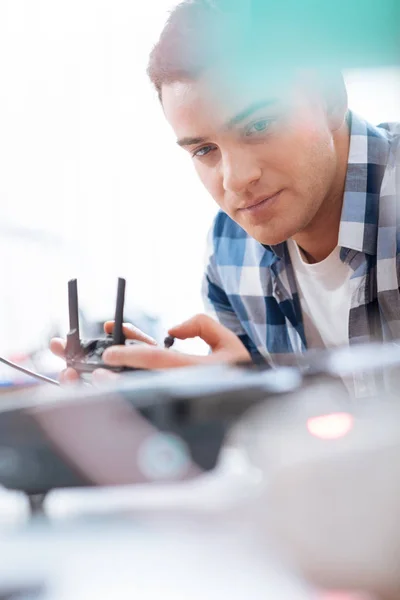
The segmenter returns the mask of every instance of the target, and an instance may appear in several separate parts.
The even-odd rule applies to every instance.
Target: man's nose
[[[246,191],[249,186],[260,179],[262,173],[261,169],[254,160],[250,153],[242,152],[223,156],[222,162],[223,176],[223,184],[224,190],[237,194]]]

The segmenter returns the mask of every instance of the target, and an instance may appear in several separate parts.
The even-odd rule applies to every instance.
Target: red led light
[[[344,436],[350,432],[353,426],[353,417],[347,413],[333,413],[331,414],[310,418],[307,421],[307,428],[310,434],[321,439],[328,440],[338,439]]]

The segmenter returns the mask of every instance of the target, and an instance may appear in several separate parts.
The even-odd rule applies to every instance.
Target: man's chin
[[[248,228],[246,231],[249,235],[261,244],[269,246],[274,246],[286,241],[293,235],[291,232],[285,231],[278,231],[276,230],[272,231],[268,228],[262,227],[257,227],[253,228]]]

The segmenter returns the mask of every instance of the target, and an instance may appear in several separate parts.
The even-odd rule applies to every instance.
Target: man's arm
[[[219,276],[214,253],[214,225],[208,233],[205,273],[203,278],[202,287],[202,296],[206,314],[217,320],[237,336],[246,348],[254,361],[265,360],[259,352],[251,339],[244,329],[237,315],[233,309]]]

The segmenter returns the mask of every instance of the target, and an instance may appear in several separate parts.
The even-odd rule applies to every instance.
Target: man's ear
[[[331,131],[336,131],[342,127],[346,118],[348,110],[348,98],[345,84],[342,73],[338,70],[333,71],[327,70],[328,71],[322,74],[321,89],[325,103]]]
[[[348,103],[347,92],[342,73],[337,69],[310,69],[300,71],[302,82],[311,98],[315,99],[322,104],[327,115],[331,131],[335,131],[341,128],[345,121],[348,110]]]

